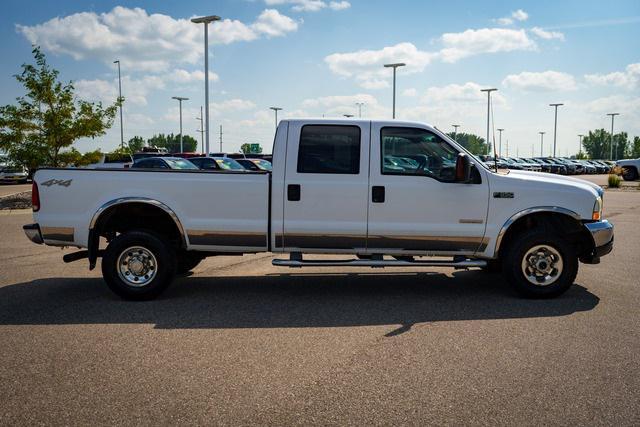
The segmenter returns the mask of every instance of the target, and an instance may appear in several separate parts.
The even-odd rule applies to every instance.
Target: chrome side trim
[[[41,232],[43,240],[49,240],[59,242],[74,243],[74,227],[41,227]]]
[[[121,198],[115,199],[104,204],[96,211],[92,218],[89,227],[89,231],[93,230],[100,216],[110,208],[118,205],[130,203],[138,203],[149,204],[159,208],[166,212],[172,219],[178,228],[184,247],[187,247],[186,233],[178,217],[173,210],[163,203],[157,200],[143,197],[125,197]]]
[[[215,246],[232,246],[255,247],[267,247],[267,234],[258,232],[239,232],[200,230],[187,230],[187,234],[190,244],[194,245]]]
[[[570,210],[561,207],[551,206],[542,206],[538,207],[532,207],[518,212],[512,216],[504,223],[497,236],[494,251],[494,258],[496,257],[501,245],[502,240],[508,229],[514,222],[523,217],[530,214],[542,212],[558,213],[567,215],[579,221],[582,218],[578,214]]]
[[[444,267],[485,267],[488,261],[480,260],[470,260],[454,261],[438,260],[416,261],[392,260],[371,260],[361,259],[339,260],[307,260],[274,259],[271,264],[275,266],[294,267],[338,267],[342,266],[347,267]]]

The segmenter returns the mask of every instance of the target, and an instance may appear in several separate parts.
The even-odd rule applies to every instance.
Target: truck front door
[[[346,124],[321,122],[317,124],[291,121],[288,128],[284,194],[284,214],[283,235],[276,234],[276,247],[282,247],[289,252],[329,252],[364,253],[366,249],[367,205],[369,162],[370,122],[365,121]]]
[[[483,249],[486,244],[484,238],[488,201],[488,184],[483,172],[479,172],[482,183],[470,184],[455,182],[455,167],[458,150],[433,130],[426,128],[402,126],[390,122],[389,124],[373,123],[371,130],[371,162],[370,185],[368,201],[368,252],[388,254],[453,254],[468,255]]]

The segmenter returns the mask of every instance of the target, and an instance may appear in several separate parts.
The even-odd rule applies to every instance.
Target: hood
[[[520,177],[537,182],[542,182],[573,186],[580,188],[588,188],[594,190],[598,196],[602,197],[605,191],[598,185],[586,180],[576,178],[541,172],[525,171],[512,171],[508,174],[516,177]]]

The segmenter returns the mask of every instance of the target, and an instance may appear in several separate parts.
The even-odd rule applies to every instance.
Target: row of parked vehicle
[[[492,156],[482,156],[483,161],[491,168],[497,163],[498,168],[519,170],[536,171],[567,175],[590,174],[604,174],[611,173],[615,166],[615,162],[606,160],[581,160],[562,157],[539,157],[529,158],[507,157],[498,157],[496,161]]]

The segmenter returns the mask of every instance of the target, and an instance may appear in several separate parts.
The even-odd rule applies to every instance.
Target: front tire
[[[624,167],[622,171],[622,175],[624,180],[627,181],[633,181],[637,179],[638,179],[638,173],[636,169],[632,167]]]
[[[119,235],[109,243],[102,260],[102,270],[103,276],[109,288],[120,297],[129,300],[148,300],[157,297],[169,286],[173,279],[176,267],[175,254],[171,247],[157,236],[148,232],[136,231],[131,231]]]
[[[508,283],[522,296],[529,298],[551,298],[563,294],[574,282],[578,269],[578,258],[572,245],[552,231],[543,229],[533,229],[517,236],[507,248],[503,272]]]

